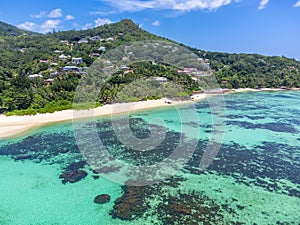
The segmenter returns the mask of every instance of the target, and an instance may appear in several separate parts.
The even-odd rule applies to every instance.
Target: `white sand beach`
[[[153,100],[143,101],[131,103],[124,103],[110,104],[99,107],[94,109],[86,110],[76,110],[78,111],[71,110],[57,111],[59,112],[40,114],[35,115],[17,116],[10,116],[0,115],[0,139],[4,139],[9,137],[21,135],[23,133],[27,131],[47,124],[71,120],[76,119],[82,119],[92,117],[96,117],[119,114],[134,111],[153,108],[171,106],[189,103],[193,101],[172,101],[164,99],[159,100]],[[198,101],[206,97],[205,93],[201,95],[197,95],[193,100]]]

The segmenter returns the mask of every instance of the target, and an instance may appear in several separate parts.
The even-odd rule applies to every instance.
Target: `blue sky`
[[[107,23],[117,22],[124,18],[130,18],[144,29],[151,32],[197,48],[212,51],[244,53],[258,53],[268,55],[282,55],[300,60],[300,0],[174,0],[78,0],[74,1],[66,0],[39,1],[35,0],[11,0],[2,1],[0,11],[0,20],[17,26],[21,28],[45,33],[53,30],[84,29],[90,28]]]

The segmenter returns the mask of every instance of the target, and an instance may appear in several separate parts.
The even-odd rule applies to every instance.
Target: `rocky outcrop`
[[[62,179],[62,183],[65,184],[68,182],[70,183],[74,183],[79,181],[84,178],[88,175],[87,172],[86,172],[82,170],[76,170],[72,171],[68,171],[60,175],[59,178]]]
[[[107,194],[103,194],[96,196],[94,199],[94,203],[98,204],[102,204],[106,203],[110,201],[110,196]]]

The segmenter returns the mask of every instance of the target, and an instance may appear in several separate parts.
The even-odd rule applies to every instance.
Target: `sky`
[[[214,51],[236,53],[253,53],[284,56],[300,60],[300,0],[173,0],[71,0],[54,0],[48,1],[26,0],[12,0],[6,1],[2,0],[0,11],[0,20],[18,27],[22,29],[45,33],[55,30],[86,29],[109,23],[117,22],[126,18],[131,19],[141,27],[146,30],[153,33],[199,49]]]

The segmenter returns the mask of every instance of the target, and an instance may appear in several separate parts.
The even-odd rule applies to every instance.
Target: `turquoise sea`
[[[36,225],[41,224],[52,225],[142,224],[252,224],[300,224],[300,91],[283,91],[281,92],[255,92],[224,95],[226,107],[222,118],[226,123],[225,133],[219,151],[205,171],[198,168],[204,154],[208,151],[209,142],[212,135],[212,113],[207,101],[184,105],[175,110],[173,106],[135,112],[131,114],[129,121],[132,132],[140,139],[147,138],[151,133],[148,127],[166,131],[162,142],[153,149],[146,151],[134,151],[119,141],[114,132],[112,121],[118,121],[122,132],[122,114],[114,118],[97,118],[96,129],[103,144],[111,155],[109,160],[103,161],[104,165],[97,165],[97,170],[88,162],[75,140],[72,121],[41,127],[22,137],[0,141],[0,225]],[[188,160],[171,176],[147,186],[132,186],[117,181],[120,168],[114,159],[129,165],[149,165],[169,157],[180,143],[182,136],[184,146],[193,150],[190,155],[181,154]],[[109,202],[102,204],[94,204],[94,197],[105,193],[110,196]],[[188,115],[196,112],[197,120],[192,116],[183,123],[191,129],[182,129],[181,115]],[[193,142],[195,128],[200,132],[194,148]],[[125,179],[133,179],[128,175]],[[84,134],[80,139],[84,141]]]

